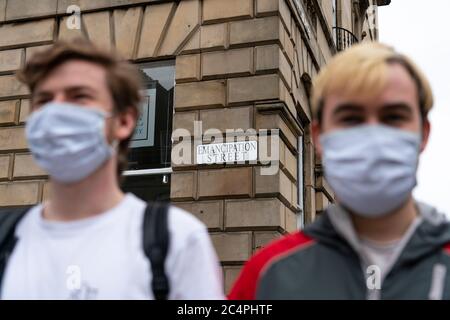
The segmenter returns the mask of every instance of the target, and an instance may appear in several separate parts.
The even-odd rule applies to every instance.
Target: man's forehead
[[[88,61],[76,60],[70,60],[56,67],[37,85],[36,92],[43,90],[44,91],[60,88],[73,87],[88,87],[97,88],[106,84],[106,71],[102,66]]]
[[[418,101],[418,91],[414,81],[402,66],[394,67],[388,73],[385,85],[377,90],[364,90],[361,92],[346,92],[345,90],[338,92],[330,93],[326,101],[333,106],[344,104],[368,107],[373,106],[382,106],[386,104],[399,103],[416,104]]]
[[[391,95],[395,94],[399,95],[400,94],[404,94],[412,96],[416,99],[418,94],[418,89],[417,85],[415,81],[405,67],[397,63],[393,63],[395,64],[390,65],[388,70],[387,81],[386,85],[385,92],[391,94]]]
[[[360,107],[369,107],[373,105],[379,104],[381,97],[381,93],[363,94],[341,93],[337,93],[335,94],[330,94],[326,101],[328,105],[332,109],[342,106],[342,105]]]
[[[347,110],[368,109],[366,110],[377,109],[381,109],[385,107],[392,106],[403,105],[413,109],[416,100],[403,97],[400,95],[391,96],[387,95],[380,95],[372,98],[362,97],[337,97],[335,99],[330,100],[331,109],[336,109],[345,106]]]

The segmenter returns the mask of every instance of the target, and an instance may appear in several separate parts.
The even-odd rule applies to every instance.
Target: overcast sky
[[[418,185],[413,193],[417,199],[424,201],[435,206],[446,214],[450,218],[450,87],[450,45],[447,32],[449,31],[448,22],[450,10],[450,0],[393,0],[389,6],[379,8],[379,15],[378,19],[380,32],[380,41],[394,46],[397,50],[407,54],[418,64],[429,78],[434,92],[435,102],[430,118],[432,127],[430,141],[420,160],[418,175]]]

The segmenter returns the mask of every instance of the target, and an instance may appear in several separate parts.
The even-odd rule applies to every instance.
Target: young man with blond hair
[[[31,94],[31,114],[26,123],[26,135],[31,153],[38,164],[50,175],[50,198],[18,216],[12,213],[0,216],[0,299],[223,299],[220,267],[205,226],[188,213],[178,208],[150,205],[131,194],[124,194],[119,187],[120,176],[126,165],[128,144],[135,128],[140,100],[140,76],[137,68],[110,52],[103,51],[86,40],[79,39],[72,42],[57,42],[50,48],[31,57],[19,74],[19,78],[29,87]]]
[[[264,248],[248,261],[230,294],[229,299],[450,299],[450,224],[435,209],[414,199],[411,192],[415,186],[419,155],[426,147],[430,131],[428,114],[433,104],[431,88],[426,78],[410,59],[387,46],[377,43],[356,45],[334,57],[321,71],[313,85],[312,106],[314,115],[313,136],[317,152],[321,156],[327,181],[335,192],[336,200],[317,220],[299,232],[285,236]]]

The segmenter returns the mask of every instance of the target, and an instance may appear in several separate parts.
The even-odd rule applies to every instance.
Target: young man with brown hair
[[[205,226],[185,211],[170,206],[166,214],[131,194],[124,194],[119,187],[120,174],[126,165],[127,148],[136,124],[141,86],[137,68],[112,53],[101,50],[86,40],[79,39],[72,42],[57,42],[50,48],[31,57],[19,74],[19,78],[29,87],[31,94],[31,113],[26,125],[26,135],[31,152],[36,161],[50,176],[50,199],[30,209],[8,230],[2,227],[12,215],[2,217],[5,222],[0,224],[0,249],[3,253],[0,262],[0,298],[5,299],[154,299],[221,299],[223,295],[219,264]],[[154,226],[161,222],[166,231]],[[167,232],[167,238],[160,238]],[[162,239],[165,243],[157,243]]]
[[[429,206],[414,200],[412,191],[416,184],[416,173],[420,154],[426,147],[430,131],[430,124],[427,116],[433,104],[432,93],[428,81],[410,59],[387,46],[377,43],[356,45],[334,57],[322,70],[314,82],[312,104],[314,114],[313,133],[316,150],[322,158],[326,178],[336,195],[336,203],[327,208],[324,214],[302,231],[286,236],[263,249],[246,264],[230,295],[230,299],[450,299],[450,226],[445,217]]]

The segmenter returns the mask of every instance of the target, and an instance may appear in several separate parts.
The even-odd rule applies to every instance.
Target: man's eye
[[[78,94],[73,97],[76,99],[87,99],[91,97],[86,94]]]
[[[383,122],[386,123],[396,123],[404,121],[406,121],[406,117],[400,114],[391,114],[383,117]]]
[[[341,123],[345,125],[354,125],[362,123],[365,120],[360,117],[354,116],[345,116],[347,117],[343,117],[338,121]]]
[[[41,99],[34,101],[33,105],[34,104],[36,106],[41,106],[51,101],[48,99]]]

